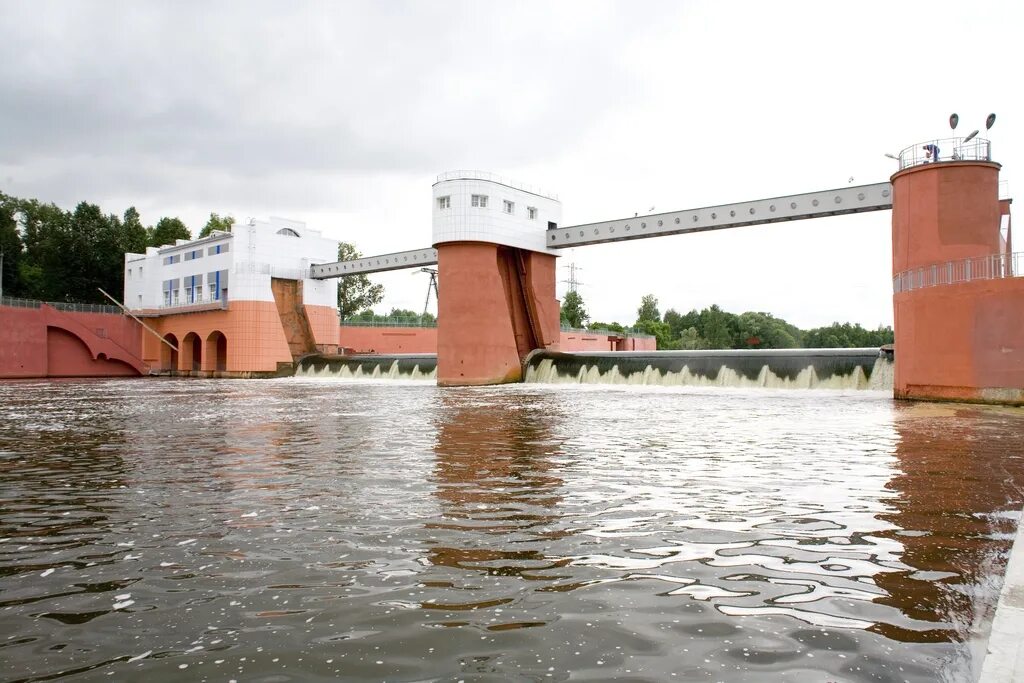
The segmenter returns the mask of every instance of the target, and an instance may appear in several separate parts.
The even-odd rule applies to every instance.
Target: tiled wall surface
[[[271,372],[276,370],[278,362],[291,362],[292,359],[274,302],[252,301],[233,301],[228,310],[223,310],[163,316],[152,320],[151,324],[162,336],[173,335],[173,340],[179,348],[177,355],[177,369],[187,371],[193,368],[192,348],[195,340],[201,341],[200,370],[215,371],[218,360],[207,352],[207,342],[218,332],[225,336],[227,343],[227,355],[225,367],[228,372]],[[146,360],[156,368],[170,369],[171,351],[151,335],[147,335],[144,352]]]

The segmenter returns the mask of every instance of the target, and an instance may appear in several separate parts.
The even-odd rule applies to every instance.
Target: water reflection
[[[552,434],[549,423],[562,419],[561,414],[549,412],[552,405],[537,396],[478,394],[474,397],[449,390],[439,399],[442,407],[435,422],[437,437],[434,446],[434,495],[440,503],[440,517],[424,526],[436,533],[425,557],[432,566],[459,571],[438,571],[422,578],[433,587],[468,590],[479,598],[435,596],[422,604],[425,609],[471,610],[514,602],[509,596],[521,591],[520,586],[506,585],[509,581],[550,581],[561,577],[555,570],[566,565],[569,559],[549,554],[550,544],[572,533],[560,526],[558,509],[563,481],[559,475],[562,442]],[[492,623],[488,627],[493,630],[543,624],[535,621]],[[487,589],[478,584],[482,577],[492,578]]]
[[[1024,433],[1024,415],[1020,410],[960,405],[906,404],[895,407],[895,424],[899,439],[894,450],[900,466],[886,488],[900,494],[890,502],[892,511],[881,516],[895,527],[880,534],[902,544],[901,560],[909,569],[877,576],[877,584],[887,592],[878,602],[896,607],[916,623],[912,629],[882,622],[871,628],[890,638],[909,641],[969,640],[983,634],[998,595],[1003,570],[1020,511],[1024,481],[1024,450],[1015,434]]]

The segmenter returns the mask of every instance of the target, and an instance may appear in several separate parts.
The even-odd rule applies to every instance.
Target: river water
[[[447,390],[426,382],[351,382],[290,378],[278,380],[114,380],[0,382],[0,676],[3,680],[388,681],[960,681],[973,676],[1024,497],[1024,411],[986,407],[894,403],[886,393],[543,385]]]

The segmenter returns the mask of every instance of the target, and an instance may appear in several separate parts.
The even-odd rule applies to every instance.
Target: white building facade
[[[169,313],[212,308],[227,308],[230,301],[274,301],[271,285],[271,277],[302,281],[304,303],[312,305],[336,306],[337,286],[334,281],[309,279],[310,265],[336,261],[338,242],[322,236],[320,232],[306,227],[304,223],[275,217],[268,220],[234,224],[230,232],[216,231],[202,239],[177,241],[174,245],[148,248],[145,254],[125,253],[124,305],[132,311]]]

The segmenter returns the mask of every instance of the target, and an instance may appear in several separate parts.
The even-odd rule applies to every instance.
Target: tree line
[[[192,233],[178,217],[161,217],[154,225],[145,226],[136,207],[130,207],[121,215],[103,212],[98,205],[82,201],[71,211],[33,199],[23,199],[0,192],[0,248],[3,254],[2,279],[3,295],[50,301],[86,303],[108,303],[98,287],[118,297],[123,290],[124,256],[125,252],[144,253],[147,247],[171,244],[178,239],[192,239]],[[229,230],[234,221],[232,217],[212,213],[198,235],[203,238],[213,230]]]
[[[637,318],[632,327],[632,331],[655,336],[658,350],[741,349],[764,348],[841,348],[876,347],[893,343],[894,333],[890,326],[881,326],[874,330],[865,329],[858,324],[836,322],[829,326],[803,330],[769,313],[750,311],[738,314],[725,311],[716,305],[682,314],[671,308],[662,315],[655,295],[644,295],[637,311]],[[625,327],[616,322],[591,322],[581,296],[576,292],[569,292],[562,303],[562,323],[569,327],[607,330],[625,332]]]
[[[136,207],[130,207],[121,215],[103,212],[98,205],[82,201],[71,211],[33,199],[23,199],[0,192],[0,249],[2,253],[2,291],[5,296],[51,301],[83,303],[108,303],[98,287],[119,298],[123,289],[124,253],[145,253],[147,247],[157,247],[194,238],[189,227],[178,217],[161,217],[154,225],[145,226]],[[338,313],[343,319],[379,303],[384,297],[383,286],[370,282],[366,275],[338,279]],[[230,231],[235,218],[213,212],[196,237],[203,238],[215,230]],[[353,244],[341,242],[338,249],[338,260],[360,258]]]

